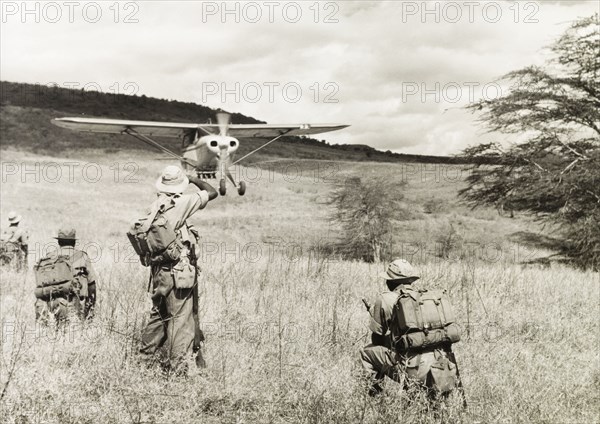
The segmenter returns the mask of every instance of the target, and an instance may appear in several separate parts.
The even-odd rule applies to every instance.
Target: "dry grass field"
[[[20,212],[31,235],[30,265],[50,246],[59,225],[74,225],[101,278],[96,320],[84,327],[74,324],[62,334],[34,324],[33,271],[23,274],[0,271],[2,338],[0,382],[2,422],[11,423],[220,423],[289,422],[384,423],[589,423],[600,422],[599,312],[600,276],[555,264],[547,267],[522,264],[550,253],[531,244],[517,244],[515,240],[531,239],[541,229],[523,217],[512,219],[498,216],[495,210],[471,210],[459,204],[455,194],[462,185],[464,168],[430,165],[351,163],[283,162],[236,170],[249,182],[247,195],[241,198],[233,192],[214,201],[192,219],[202,234],[201,320],[207,339],[205,350],[208,368],[184,378],[168,378],[137,363],[137,338],[151,305],[145,292],[149,271],[139,265],[124,235],[129,222],[143,211],[153,198],[153,182],[166,162],[155,161],[153,153],[84,151],[59,158],[3,149],[2,153],[1,216],[14,209]],[[316,247],[335,239],[340,229],[327,221],[326,194],[345,176],[385,175],[399,183],[405,180],[404,201],[413,215],[398,225],[394,248],[417,265],[423,276],[418,284],[448,289],[459,317],[464,339],[454,346],[470,406],[463,411],[456,397],[437,412],[429,411],[423,402],[408,404],[406,395],[391,381],[384,396],[375,400],[366,396],[357,350],[368,341],[367,314],[360,299],[378,294],[384,287],[377,275],[384,266],[324,257]],[[438,256],[436,243],[454,230],[460,242],[444,260]]]

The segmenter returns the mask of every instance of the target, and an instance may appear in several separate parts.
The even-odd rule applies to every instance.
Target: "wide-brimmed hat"
[[[188,178],[180,167],[172,165],[166,167],[163,171],[161,175],[156,182],[156,187],[158,191],[168,193],[181,193],[185,190],[189,183],[189,179]]]
[[[10,211],[7,217],[9,223],[13,224],[14,223],[19,223],[22,217],[15,212],[14,211]]]
[[[61,240],[76,240],[76,230],[72,228],[69,228],[65,227],[60,229],[59,228],[58,233],[56,239]]]
[[[379,275],[386,280],[401,280],[408,279],[414,281],[420,278],[420,276],[417,270],[415,270],[409,262],[403,259],[396,259],[388,265],[387,270],[383,273]]]

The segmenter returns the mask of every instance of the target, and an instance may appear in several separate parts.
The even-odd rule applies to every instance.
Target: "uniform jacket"
[[[174,206],[163,213],[168,222],[172,224],[176,231],[180,233],[185,244],[187,241],[187,247],[193,249],[197,247],[197,241],[195,236],[190,230],[192,226],[186,220],[199,210],[204,208],[209,200],[207,191],[200,190],[190,194],[174,195],[170,196],[160,193],[155,203],[150,207],[152,208],[158,203],[164,202],[166,197],[170,198],[174,202]],[[182,252],[182,256],[186,256],[186,252]]]
[[[28,245],[28,235],[26,231],[19,227],[15,225],[11,225],[2,231],[1,240],[8,242],[16,243],[22,246]]]
[[[393,308],[399,297],[398,291],[404,286],[400,285],[393,291],[383,292],[376,300],[372,307],[369,328],[374,333],[381,336],[390,336],[391,332],[389,327],[392,318]]]
[[[192,263],[193,272],[196,273],[195,263],[195,259],[198,253],[198,241],[191,225],[186,222],[189,217],[199,210],[204,208],[209,200],[208,192],[200,190],[190,194],[174,195],[167,195],[160,193],[155,203],[150,208],[154,208],[157,203],[164,203],[167,197],[174,201],[174,206],[164,212],[163,215],[169,223],[171,223],[176,231],[180,233],[184,245],[179,262],[174,268],[181,268],[184,262]],[[178,278],[186,279],[195,278],[195,275],[190,277],[189,270],[187,274],[181,273],[177,274],[173,268],[155,265],[152,270],[152,284],[153,298],[159,296],[167,296]]]

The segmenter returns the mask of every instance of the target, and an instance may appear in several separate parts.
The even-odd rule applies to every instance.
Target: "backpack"
[[[455,315],[446,292],[439,290],[416,290],[412,288],[403,287],[398,291],[399,297],[393,309],[390,327],[392,334],[392,341],[397,351],[404,353],[416,350],[445,346],[460,341],[460,334],[458,326],[455,322]]]
[[[18,266],[18,261],[20,260],[21,252],[20,248],[16,243],[2,240],[0,240],[0,266]]]
[[[0,252],[8,254],[13,254],[19,251],[20,249],[17,243],[9,241],[1,240],[0,241]]]
[[[34,267],[35,276],[36,282],[36,288],[34,292],[37,299],[48,300],[55,297],[64,296],[68,295],[74,292],[73,280],[74,280],[70,256],[66,255],[58,255],[42,258]]]
[[[127,234],[128,238],[136,253],[140,258],[142,265],[149,266],[155,263],[159,264],[161,263],[176,262],[181,257],[182,244],[178,233],[172,224],[168,221],[163,213],[175,206],[172,199],[168,198],[157,202],[149,214],[133,222]]]

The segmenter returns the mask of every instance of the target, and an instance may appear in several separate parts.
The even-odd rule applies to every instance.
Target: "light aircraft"
[[[292,124],[288,125],[266,124],[230,124],[230,113],[221,112],[216,115],[218,124],[173,123],[165,122],[122,120],[74,117],[56,118],[51,121],[54,125],[82,132],[127,134],[179,160],[186,171],[194,171],[200,178],[217,178],[217,172],[220,176],[219,194],[226,195],[226,178],[236,187],[239,195],[244,195],[246,188],[245,182],[241,181],[236,183],[229,169],[232,166],[285,135],[295,136],[319,134],[344,128],[349,125],[329,124]],[[234,162],[235,153],[239,146],[240,140],[245,138],[256,138],[271,139],[256,149]],[[178,154],[160,144],[150,137],[165,137],[180,138],[182,142],[182,153]]]

